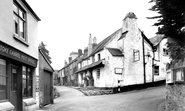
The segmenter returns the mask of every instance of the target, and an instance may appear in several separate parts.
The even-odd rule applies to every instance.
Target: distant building
[[[77,63],[80,58],[82,54],[82,50],[80,49],[79,48],[78,52],[79,53],[75,52],[70,53],[69,61],[68,64],[65,60],[64,67],[60,70],[58,71],[58,75],[60,79],[60,84],[62,85],[73,86],[77,86],[78,84],[77,79],[78,81],[77,73],[76,75],[77,67]]]
[[[155,80],[164,80],[166,77],[166,69],[167,71],[166,67],[168,63],[170,63],[169,53],[167,49],[167,38],[166,38],[162,35],[156,35],[155,37],[151,38],[150,39],[150,40],[152,43],[154,47],[154,70]]]
[[[38,31],[38,22],[40,19],[25,0],[1,0],[0,7],[0,111],[12,111],[10,110],[18,111],[27,111],[34,110],[39,108],[39,92],[36,91],[36,76],[39,76],[38,69]]]

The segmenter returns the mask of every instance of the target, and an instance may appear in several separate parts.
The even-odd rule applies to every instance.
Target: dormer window
[[[18,4],[14,3],[13,5],[13,9],[14,17],[13,15],[14,25],[14,37],[18,38],[24,41],[26,41],[26,32],[25,34],[26,30],[25,32],[26,28],[26,13]]]

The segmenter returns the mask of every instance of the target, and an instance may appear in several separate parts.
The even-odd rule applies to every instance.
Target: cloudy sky
[[[147,2],[151,0],[26,0],[32,8],[41,19],[39,23],[39,42],[43,41],[47,46],[46,48],[50,51],[50,55],[52,59],[52,64],[51,64],[54,69],[61,69],[64,65],[64,61],[68,59],[69,55],[72,51],[76,52],[80,49],[84,49],[88,44],[88,40],[90,32],[94,38],[96,36],[98,44],[102,40],[110,35],[122,26],[122,21],[128,12],[134,12],[138,19],[138,23],[139,27],[145,34],[149,38],[154,37],[158,27],[151,26],[157,21],[155,20],[150,20],[145,17],[150,17],[156,15],[156,13],[148,10],[153,4]]]

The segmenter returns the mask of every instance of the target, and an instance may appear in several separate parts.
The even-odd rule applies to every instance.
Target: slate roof
[[[163,40],[164,36],[162,35],[158,35],[149,39],[153,45],[154,46],[156,46]]]
[[[132,12],[130,12],[125,16],[124,20],[128,17],[129,18],[133,18],[137,19],[136,15]]]
[[[77,73],[88,69],[91,68],[99,66],[103,66],[105,65],[101,62],[104,60],[100,60],[100,61],[95,62],[91,64],[84,67],[83,67],[77,71]]]
[[[118,40],[118,41],[123,38],[125,37],[128,32],[129,31],[124,31],[126,32],[123,32],[121,36]]]
[[[42,56],[45,60],[50,68],[51,68],[53,72],[55,71],[49,62],[50,61],[46,58],[41,49],[39,49],[39,51]]]
[[[121,28],[119,29],[115,32],[100,42],[94,49],[90,55],[91,56],[103,49],[106,44],[115,34],[121,30]]]
[[[116,48],[107,48],[108,50],[112,55],[113,56],[123,56],[122,52],[118,49]]]

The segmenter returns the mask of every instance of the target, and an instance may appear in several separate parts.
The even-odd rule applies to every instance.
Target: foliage
[[[49,52],[46,48],[46,43],[45,45],[42,41],[40,45],[39,44],[39,49],[41,49],[41,50],[51,65],[51,62],[52,64],[51,57],[49,56]]]
[[[184,58],[183,55],[185,55],[185,27],[185,4],[184,0],[151,0],[150,3],[154,3],[150,10],[157,12],[159,15],[152,17],[147,17],[150,19],[158,19],[157,23],[154,24],[154,26],[159,26],[157,34],[162,34],[168,39],[167,46],[169,50],[170,54],[170,57],[175,60],[180,60]]]

